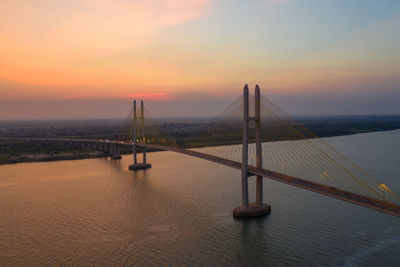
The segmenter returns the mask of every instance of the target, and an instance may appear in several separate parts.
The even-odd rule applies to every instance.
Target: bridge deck
[[[354,204],[376,210],[388,214],[400,217],[400,205],[398,205],[366,196],[319,184],[268,170],[249,166],[249,175],[259,175],[269,179],[284,183],[307,190],[345,201]],[[199,158],[241,170],[241,163],[215,156],[181,148],[152,144],[136,144],[138,146],[162,150],[171,151]],[[115,144],[126,146],[132,146],[132,143],[127,142],[86,139],[66,139],[44,138],[0,138],[0,140],[29,141],[77,142],[81,142]]]

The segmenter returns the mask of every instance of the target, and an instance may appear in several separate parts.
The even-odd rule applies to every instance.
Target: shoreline
[[[54,161],[73,160],[87,159],[100,158],[105,158],[110,156],[99,151],[93,153],[85,154],[73,154],[69,153],[52,155],[43,154],[38,154],[36,155],[32,154],[23,156],[17,159],[11,159],[3,161],[0,161],[0,165],[13,164],[23,163],[36,162],[50,162]],[[367,131],[359,133],[343,134],[320,137],[317,138],[327,138],[334,137],[347,136],[370,133],[391,131],[400,130],[400,128],[396,129],[392,129],[373,131]],[[125,153],[121,151],[121,155],[128,155],[133,153]],[[155,150],[153,151],[151,150],[146,153],[156,152]],[[222,146],[228,145],[232,145],[230,144],[225,144]],[[191,148],[190,146],[186,148]]]
[[[80,154],[76,155],[72,155],[60,154],[56,156],[44,156],[44,154],[32,155],[26,155],[22,156],[19,158],[6,160],[4,161],[0,161],[0,165],[13,164],[23,163],[34,162],[50,162],[54,161],[73,160],[87,159],[107,157],[107,156],[99,153],[91,153],[93,154],[88,154],[84,155]]]

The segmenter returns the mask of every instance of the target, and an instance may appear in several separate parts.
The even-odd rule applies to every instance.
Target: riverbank
[[[91,151],[84,147],[83,151],[79,151],[64,153],[54,152],[42,154],[26,154],[18,156],[11,156],[7,159],[3,158],[0,158],[0,165],[7,164],[11,164],[31,162],[48,162],[52,161],[73,160],[86,159],[107,157],[110,156],[101,151]],[[368,131],[346,133],[342,133],[334,135],[326,135],[322,138],[333,137],[354,135],[367,133],[378,132],[392,131],[394,129],[390,129],[386,130]],[[132,153],[130,149],[121,149],[121,155],[131,154]],[[153,152],[159,150],[148,150],[147,153]],[[235,143],[226,143],[225,145],[231,145]],[[138,148],[138,153],[140,153],[142,149]],[[186,148],[192,148],[191,146]]]
[[[8,159],[2,160],[0,160],[0,165],[5,164],[12,164],[28,162],[48,162],[52,161],[71,160],[88,159],[93,158],[97,158],[106,157],[105,153],[99,152],[94,152],[86,154],[66,153],[55,154],[51,155],[47,154],[34,154],[30,155],[14,156]]]

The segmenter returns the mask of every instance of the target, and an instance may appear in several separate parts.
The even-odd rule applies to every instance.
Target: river
[[[171,152],[148,153],[148,161],[153,164],[151,170],[132,172],[127,167],[132,162],[131,155],[124,156],[119,162],[101,158],[52,162],[23,163],[0,166],[0,266],[33,265],[194,265],[339,266],[400,266],[400,219],[395,217],[276,182],[264,179],[264,200],[272,205],[272,213],[267,217],[250,220],[237,220],[232,217],[232,209],[240,204],[240,172],[221,165]],[[327,138],[325,140],[396,192],[400,193],[400,130]],[[250,178],[251,197],[254,198],[254,178]]]

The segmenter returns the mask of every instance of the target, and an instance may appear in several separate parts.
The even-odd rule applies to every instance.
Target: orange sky
[[[387,6],[379,5],[369,0],[350,5],[347,1],[325,1],[265,0],[247,2],[220,0],[58,0],[2,0],[0,6],[0,96],[3,101],[8,100],[115,98],[138,96],[150,99],[167,100],[178,94],[193,92],[203,92],[213,95],[230,95],[238,93],[245,83],[259,83],[266,93],[289,94],[337,91],[367,91],[380,90],[370,86],[397,87],[400,79],[400,57],[398,51],[400,44],[400,5],[394,1],[388,1]]]

